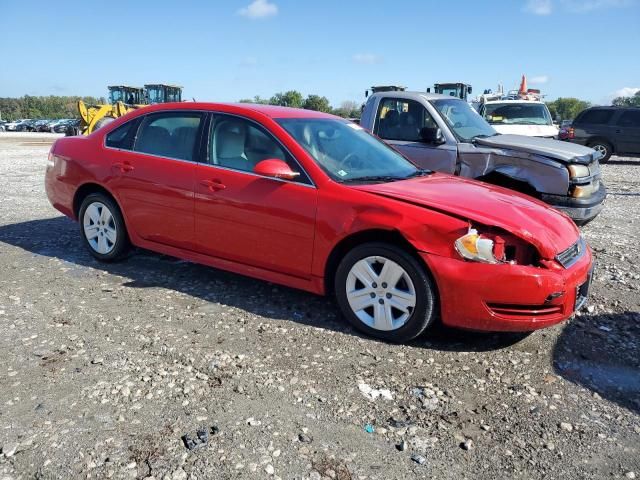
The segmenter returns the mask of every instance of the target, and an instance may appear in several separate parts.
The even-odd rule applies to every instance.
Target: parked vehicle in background
[[[585,224],[596,216],[603,207],[607,189],[601,181],[599,153],[589,148],[549,139],[506,134],[500,136],[467,102],[448,96],[420,92],[389,91],[373,93],[368,99],[363,110],[360,124],[386,141],[422,168],[478,179],[526,193],[542,200],[565,212],[579,224]]]
[[[573,143],[589,146],[602,154],[601,162],[607,162],[613,154],[633,156],[640,156],[640,108],[634,107],[620,107],[611,106],[607,107],[593,107],[583,110],[576,118],[567,132],[566,140]]]
[[[498,100],[484,103],[479,106],[479,114],[484,117],[487,122],[493,126],[498,133],[507,134],[514,134],[548,138],[558,138],[558,127],[553,124],[552,117],[546,104],[542,101],[522,100]]]
[[[0,121],[0,132],[4,132],[5,130],[5,124],[8,122]]]
[[[419,335],[439,318],[446,325],[489,331],[531,331],[564,321],[585,303],[591,276],[592,254],[572,220],[535,199],[496,186],[421,170],[366,130],[342,118],[314,111],[248,104],[170,103],[144,107],[117,119],[88,136],[64,137],[51,146],[45,177],[46,192],[54,207],[80,223],[80,234],[90,253],[101,262],[121,259],[129,244],[319,294],[334,294],[345,318],[365,333],[391,341],[407,341]]]
[[[27,119],[21,119],[6,123],[5,126],[6,131],[19,131],[18,127],[22,124],[27,121],[30,121]]]

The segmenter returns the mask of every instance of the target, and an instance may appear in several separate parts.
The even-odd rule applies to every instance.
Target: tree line
[[[251,99],[247,98],[239,100],[240,103],[246,103],[265,104],[290,107],[295,108],[301,108],[329,113],[346,118],[360,118],[360,103],[353,101],[343,101],[338,108],[333,108],[330,103],[327,97],[314,94],[310,94],[305,98],[297,89],[284,92],[280,92],[267,99],[259,96],[255,96]]]
[[[78,116],[77,101],[81,99],[88,104],[95,104],[104,103],[106,99],[87,96],[83,97],[77,96],[32,96],[27,95],[18,98],[0,97],[0,114],[2,120],[9,121],[26,118],[36,119],[41,118],[53,119],[66,118],[75,118]]]

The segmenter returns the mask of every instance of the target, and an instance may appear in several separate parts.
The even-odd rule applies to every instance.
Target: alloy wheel
[[[349,305],[355,315],[366,325],[376,330],[387,331],[395,330],[405,325],[411,316],[416,305],[417,297],[414,285],[408,273],[397,263],[387,258],[380,256],[370,256],[357,261],[352,267],[347,275],[346,288],[346,294]]]
[[[110,253],[114,248],[116,243],[118,234],[115,220],[113,214],[105,204],[96,201],[89,204],[85,211],[83,219],[83,228],[84,234],[91,248],[96,252],[103,255]]]

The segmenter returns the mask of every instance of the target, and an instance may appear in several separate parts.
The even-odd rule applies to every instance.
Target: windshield
[[[381,182],[397,180],[419,175],[422,171],[397,152],[356,124],[336,119],[281,119],[277,121],[315,160],[332,179],[341,182]]]
[[[470,142],[477,137],[487,137],[497,135],[497,132],[465,101],[458,99],[439,99],[437,100],[431,100],[430,102],[449,126],[459,140],[465,142]]]
[[[495,104],[486,104],[484,116],[489,123],[507,125],[507,124],[528,125],[551,125],[552,121],[551,116],[546,105],[539,103],[499,103]]]

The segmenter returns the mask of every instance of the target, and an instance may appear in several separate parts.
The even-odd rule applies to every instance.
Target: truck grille
[[[556,256],[556,260],[565,268],[569,268],[571,266],[581,257],[584,252],[586,245],[581,235],[578,241],[565,250],[561,252]]]

